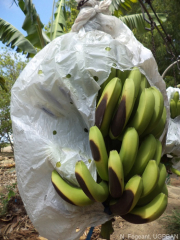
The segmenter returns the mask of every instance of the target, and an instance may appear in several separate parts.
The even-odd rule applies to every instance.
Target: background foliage
[[[5,85],[7,89],[7,92],[0,87],[0,151],[2,147],[6,146],[9,141],[9,135],[12,134],[12,127],[10,115],[10,107],[11,89],[16,80],[26,65],[28,61],[25,57],[23,61],[22,57],[19,54],[11,50],[11,51],[8,49],[4,49],[6,50],[1,53],[0,54],[0,75],[1,77],[2,75],[5,80]]]
[[[165,30],[171,37],[173,44],[175,47],[177,53],[176,56],[180,55],[180,18],[178,17],[180,9],[180,1],[176,0],[172,1],[166,0],[154,0],[153,2],[152,0],[152,5],[156,12],[157,13],[162,13],[166,14],[167,20],[166,22],[162,23],[163,26]],[[167,52],[166,46],[162,38],[156,29],[154,29],[153,32],[154,39],[155,45],[155,56],[158,66],[161,76],[164,71],[172,62],[172,55]],[[148,31],[147,30],[145,34],[141,34],[137,29],[134,29],[133,31],[136,38],[146,47],[152,50],[153,48],[152,40],[152,36],[151,32]],[[179,76],[180,71],[178,69],[176,65],[175,68],[168,71],[166,76],[165,79],[167,87],[170,86],[174,86],[174,72],[175,70],[176,84],[180,83],[180,74]],[[129,14],[140,13],[142,12],[139,4],[135,4],[132,9],[127,13]],[[152,12],[150,8],[148,7],[149,12]],[[163,33],[162,29],[159,27],[160,31]],[[147,24],[146,23],[147,27],[151,27]]]

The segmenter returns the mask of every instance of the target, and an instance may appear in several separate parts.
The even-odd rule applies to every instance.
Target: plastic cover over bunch
[[[179,139],[180,133],[180,116],[178,116],[173,119],[171,117],[169,120],[168,132],[167,132],[165,149],[165,153],[175,155],[175,156],[173,159],[173,163],[174,163],[173,167],[179,170],[180,170],[180,137]],[[177,92],[180,94],[180,89],[178,88],[168,87],[166,91],[167,91],[168,100],[170,103],[170,101],[173,97],[174,93]]]
[[[31,60],[21,74],[12,88],[11,111],[13,130],[18,188],[28,214],[32,222],[41,235],[51,240],[62,239],[70,240],[79,239],[86,227],[99,225],[107,221],[111,217],[104,212],[103,204],[98,203],[85,207],[72,206],[60,198],[55,191],[51,182],[51,173],[54,168],[66,179],[73,184],[78,185],[74,174],[75,164],[78,160],[83,160],[87,165],[94,179],[96,180],[96,170],[94,162],[87,160],[92,159],[89,143],[88,132],[89,128],[94,125],[95,118],[96,98],[101,84],[108,78],[112,67],[125,71],[137,66],[146,77],[150,84],[159,88],[164,96],[168,119],[169,119],[169,107],[165,84],[159,73],[156,62],[150,50],[146,49],[141,43],[137,41],[130,29],[117,18],[110,15],[108,9],[111,1],[98,2],[90,0],[82,8],[70,32],[57,38],[50,43]],[[167,124],[165,130],[160,139],[162,140],[167,130]],[[81,231],[76,232],[77,226]]]

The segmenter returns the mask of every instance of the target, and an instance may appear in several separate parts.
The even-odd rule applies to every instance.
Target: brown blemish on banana
[[[122,188],[118,178],[116,174],[112,168],[110,167],[108,168],[109,180],[111,194],[113,198],[117,198],[121,197],[122,193]]]
[[[96,161],[100,161],[100,152],[98,147],[93,140],[90,140],[90,146],[94,161],[95,160]]]
[[[75,202],[73,202],[63,194],[53,182],[52,180],[52,183],[55,189],[59,196],[67,202],[71,204],[75,205],[77,205],[73,203]]]
[[[82,177],[80,176],[81,175],[75,172],[75,175],[78,182],[80,186],[84,192],[87,196],[88,197],[93,201],[95,201],[95,200],[87,187],[87,186],[84,181]]]
[[[121,133],[124,127],[126,120],[126,100],[125,95],[124,98],[123,96],[119,105],[115,115],[112,121],[111,126],[111,133],[112,133],[114,137],[118,137]]]
[[[121,197],[115,204],[111,205],[110,204],[110,209],[112,213],[122,216],[120,215],[124,215],[128,213],[132,205],[134,198],[134,193],[130,190],[125,190],[123,193],[123,195]]]
[[[149,220],[147,219],[143,219],[141,216],[129,213],[127,214],[122,216],[122,218],[131,223],[138,224],[143,224],[149,222]]]
[[[95,124],[100,130],[100,128],[102,124],[106,108],[108,96],[106,93],[103,98],[97,108],[95,112]]]

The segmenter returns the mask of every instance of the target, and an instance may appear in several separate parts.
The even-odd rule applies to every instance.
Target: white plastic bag
[[[137,66],[143,74],[145,74],[150,84],[160,89],[164,97],[169,119],[169,107],[166,92],[165,84],[158,71],[157,65],[152,53],[137,41],[130,29],[117,18],[102,14],[108,12],[109,1],[104,1],[104,5],[95,1],[88,1],[88,6],[82,9],[73,27],[73,31],[58,38],[51,42],[32,59],[21,74],[12,88],[11,113],[13,128],[16,167],[18,187],[27,212],[34,225],[41,235],[51,240],[63,239],[70,240],[79,239],[86,227],[91,226],[96,226],[105,222],[112,217],[104,213],[103,205],[98,203],[85,207],[78,207],[68,204],[58,196],[51,183],[51,173],[54,168],[65,178],[71,182],[77,184],[74,172],[75,163],[82,159],[87,165],[96,180],[96,172],[94,162],[88,162],[92,157],[89,145],[87,130],[94,124],[97,93],[101,85],[108,77],[113,66],[121,70],[127,70]],[[165,136],[168,126],[161,137]],[[77,226],[81,231],[76,232]],[[82,28],[76,28],[80,24]],[[99,78],[95,82],[94,77]],[[83,18],[84,24],[80,23]],[[88,15],[93,16],[88,19]]]
[[[180,116],[175,117],[177,118],[173,118],[175,119],[170,118],[169,123],[168,130],[167,134],[166,139],[165,153],[173,154],[180,157],[180,137],[179,139],[180,133]],[[175,92],[179,92],[180,95],[180,89],[178,88],[169,87],[166,91],[167,91],[168,100],[170,103],[170,99],[172,99]]]

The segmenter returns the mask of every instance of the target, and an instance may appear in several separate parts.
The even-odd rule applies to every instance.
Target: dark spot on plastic
[[[102,124],[106,108],[108,96],[106,93],[100,103],[96,109],[95,114],[95,125],[100,129]]]
[[[94,161],[95,160],[96,161],[100,161],[100,152],[98,147],[93,140],[90,140],[90,146]]]
[[[51,111],[43,107],[42,110],[49,115],[53,117],[55,116]]]
[[[84,132],[88,132],[88,129],[84,128]]]
[[[96,76],[93,77],[95,81],[98,81],[99,78]]]
[[[70,102],[70,104],[73,104],[73,102]]]
[[[57,133],[57,131],[55,129],[53,132],[53,135],[56,135]]]
[[[126,120],[126,98],[124,97],[122,98],[117,110],[111,124],[110,130],[111,128],[111,133],[112,133],[114,137],[118,137],[121,133],[124,127]]]
[[[67,78],[71,78],[71,74],[67,74],[66,77]]]
[[[38,73],[39,75],[44,73],[43,72],[42,70],[38,70]]]
[[[106,51],[110,51],[112,49],[110,47],[106,47],[105,49]]]
[[[60,161],[59,163],[58,161],[56,164],[56,167],[58,167],[58,169],[61,165]]]

